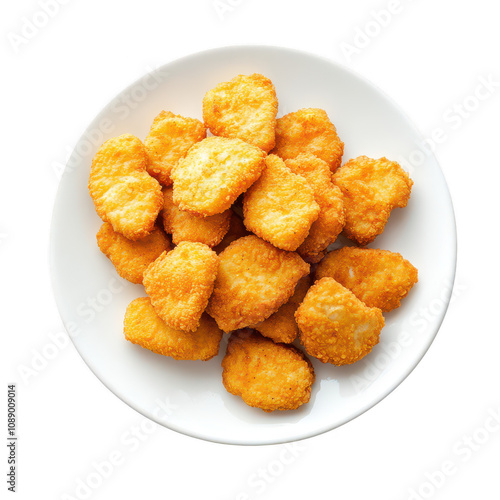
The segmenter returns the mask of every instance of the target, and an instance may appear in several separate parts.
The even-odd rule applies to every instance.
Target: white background
[[[500,89],[498,9],[492,0],[463,1],[445,0],[276,1],[262,0],[134,1],[50,0],[50,18],[43,14],[42,1],[25,0],[5,3],[2,10],[2,134],[0,192],[0,234],[2,333],[8,344],[2,348],[2,427],[6,429],[6,384],[14,381],[18,387],[18,499],[57,499],[80,498],[273,499],[286,498],[399,499],[438,498],[443,499],[500,498],[500,423],[494,423],[493,414],[500,420],[500,380],[498,308],[498,196]],[[49,226],[60,168],[79,136],[101,108],[123,88],[153,68],[184,55],[208,48],[236,44],[273,44],[310,51],[347,65],[375,83],[398,102],[427,138],[440,128],[445,134],[435,152],[446,177],[454,203],[458,234],[458,264],[454,297],[438,336],[420,364],[401,386],[370,411],[338,429],[292,446],[236,447],[205,442],[154,426],[108,391],[92,374],[65,335],[51,292],[48,258]],[[481,101],[473,97],[482,79],[490,82],[490,91],[480,90]],[[96,466],[112,458],[115,464],[111,470]],[[7,450],[0,455],[6,472]],[[26,27],[31,20],[41,27]]]

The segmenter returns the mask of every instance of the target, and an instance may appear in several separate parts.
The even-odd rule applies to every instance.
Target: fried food
[[[206,217],[199,217],[185,211],[179,210],[173,202],[173,189],[170,187],[163,187],[164,203],[162,213],[163,225],[165,232],[172,235],[173,244],[178,244],[183,241],[200,242],[212,247],[220,243],[227,232],[229,228],[231,215],[233,212],[229,209],[222,213]]]
[[[203,117],[206,125],[214,135],[241,139],[260,148],[266,152],[270,151],[275,146],[275,137],[276,117],[278,109],[278,103],[274,86],[269,79],[259,74],[248,75],[240,75],[227,82],[220,83],[206,94],[203,100]]]
[[[174,203],[181,209],[199,216],[208,216],[221,213],[228,209],[241,193],[247,190],[259,177],[264,167],[264,161],[265,153],[259,148],[241,140],[221,137],[209,137],[194,145],[185,157],[179,161],[172,171],[172,178],[174,182],[173,195]]]
[[[309,401],[315,376],[310,356],[338,366],[353,364],[368,354],[378,342],[385,323],[383,312],[397,308],[418,280],[418,270],[399,254],[383,250],[348,247],[327,253],[330,246],[344,246],[336,239],[342,231],[359,246],[372,242],[384,229],[393,208],[406,206],[414,183],[396,162],[360,156],[341,166],[344,146],[325,110],[306,107],[277,119],[278,103],[273,83],[261,74],[239,75],[210,89],[203,98],[203,122],[162,110],[155,118],[144,143],[128,133],[105,142],[93,159],[88,188],[103,224],[97,235],[98,248],[111,260],[120,276],[134,283],[142,283],[148,295],[130,302],[124,318],[125,339],[157,353],[181,360],[207,360],[217,355],[223,332],[231,333],[222,365],[223,386],[232,394],[240,396],[247,405],[267,411],[296,409]],[[301,340],[305,353],[291,345]],[[311,265],[315,268],[316,281],[312,286]]]
[[[402,300],[418,280],[418,270],[398,253],[394,253],[387,250],[356,248],[357,247],[345,247],[329,253],[319,264],[316,271],[316,279],[327,277],[333,278],[339,283],[350,290],[363,302],[370,307],[376,307],[387,312],[399,307]]]
[[[308,291],[304,300],[295,313],[300,333],[300,339],[305,348],[307,353],[323,361],[338,365],[351,364],[359,360],[369,353],[378,342],[380,332],[384,325],[384,318],[380,309],[368,307],[362,302],[350,291],[338,283],[333,278],[325,277],[316,282]]]
[[[246,228],[278,248],[290,251],[296,250],[306,238],[313,223],[319,216],[320,208],[314,198],[313,190],[308,183],[302,176],[294,174],[277,155],[269,155],[265,161],[266,167],[257,181],[248,190],[244,195],[243,202],[244,223]]]
[[[250,234],[246,229],[241,218],[237,214],[232,211],[229,228],[228,232],[226,234],[222,240],[217,246],[213,247],[213,249],[218,255],[226,248],[234,241],[242,237]]]
[[[172,184],[172,180],[170,176],[172,169],[180,159],[184,157],[188,151],[193,145],[206,137],[206,128],[199,120],[176,115],[169,111],[162,111],[154,120],[149,133],[145,140],[145,146],[149,159],[147,170],[151,176],[155,177],[162,185],[168,186]]]
[[[228,392],[241,397],[246,404],[252,407],[260,408],[267,412],[278,410],[289,410],[296,409],[310,400],[311,390],[315,377],[313,366],[301,351],[292,346],[281,344],[277,344],[255,333],[245,331],[232,334],[229,340],[226,354],[222,361],[223,373],[223,384]]]
[[[156,312],[169,327],[186,331],[196,331],[199,325],[200,318],[206,307],[214,286],[215,278],[217,273],[218,257],[208,246],[201,243],[182,242],[171,251],[161,255],[145,270],[143,281],[146,291]]]
[[[343,228],[345,221],[342,191],[331,182],[332,175],[327,163],[309,153],[298,155],[295,159],[286,160],[285,164],[295,173],[304,177],[313,189],[314,197],[320,208],[320,212],[317,220],[313,222],[308,235],[297,251],[307,262],[316,263],[324,256],[326,248],[337,239]]]
[[[333,181],[343,192],[346,221],[344,231],[347,237],[361,245],[365,245],[373,241],[377,235],[382,233],[393,208],[406,206],[409,199],[413,182],[399,164],[382,157],[377,160],[361,156],[346,162],[333,176]]]
[[[123,278],[135,284],[141,284],[143,280],[143,274],[146,268],[161,254],[165,251],[170,250],[170,243],[168,239],[161,229],[155,228],[149,235],[142,239],[137,241],[130,241],[121,234],[114,231],[111,224],[107,222],[101,226],[96,236],[98,245],[101,251],[110,259],[119,275]]]
[[[296,284],[301,278],[309,273],[310,267],[298,254],[281,250],[253,235],[249,235],[232,242],[219,256],[219,265],[213,293],[208,304],[207,311],[216,321],[218,325],[223,331],[228,332],[261,322],[275,312],[293,295]]]
[[[298,327],[294,315],[295,312],[304,298],[311,284],[310,276],[304,276],[297,284],[292,297],[267,319],[260,323],[251,327],[258,331],[264,336],[271,339],[275,342],[284,343],[291,343],[295,340],[298,333]]]
[[[146,172],[147,156],[145,149],[140,140],[129,134],[125,134],[106,141],[99,149],[93,159],[88,187],[98,215],[105,222],[109,222],[115,230],[131,240],[137,240],[145,237],[153,230],[157,216],[161,208],[163,199],[159,183]]]
[[[320,158],[328,164],[332,172],[341,166],[344,144],[339,138],[335,127],[324,110],[315,108],[307,108],[290,113],[278,119],[276,123],[276,146],[271,152],[285,160],[297,157],[300,153],[310,153]]]
[[[172,357],[177,360],[209,360],[218,354],[222,333],[213,319],[206,314],[201,315],[200,324],[195,332],[187,332],[169,327],[156,313],[148,297],[140,297],[131,302],[127,308],[124,321],[124,334],[126,339],[135,344],[159,354]]]

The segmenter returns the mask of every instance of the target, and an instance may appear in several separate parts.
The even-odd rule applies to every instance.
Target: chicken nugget
[[[339,283],[350,290],[369,307],[376,307],[387,312],[399,307],[402,300],[418,280],[418,271],[410,262],[402,257],[399,253],[394,253],[386,250],[345,247],[329,253],[319,264],[316,271],[316,279],[327,277],[333,278]]]
[[[232,211],[230,221],[229,229],[228,231],[222,240],[217,246],[213,247],[213,249],[218,255],[226,248],[234,241],[242,237],[250,234],[246,229],[241,218],[237,214]]]
[[[346,221],[344,231],[347,237],[361,245],[365,245],[373,241],[377,235],[382,233],[393,208],[406,206],[409,199],[413,182],[399,164],[382,157],[377,160],[361,156],[346,162],[333,176],[333,181],[343,192]]]
[[[163,187],[164,203],[162,213],[163,225],[165,230],[168,234],[172,234],[172,239],[174,244],[178,244],[183,241],[200,242],[212,247],[220,243],[227,232],[229,227],[232,210],[229,209],[222,213],[206,217],[199,217],[177,208],[173,201],[173,189],[170,187]]]
[[[298,327],[295,319],[294,314],[300,304],[303,300],[311,284],[310,276],[304,276],[297,284],[292,297],[267,319],[260,323],[250,327],[257,330],[264,336],[271,339],[275,342],[284,343],[292,343],[295,339],[298,333]]]
[[[228,392],[241,397],[246,404],[252,407],[256,407],[268,412],[276,410],[293,410],[308,402],[310,398],[312,385],[315,379],[313,366],[304,354],[298,349],[290,345],[278,344],[255,333],[246,331],[232,334],[229,340],[226,354],[222,361],[223,373],[223,384]]]
[[[135,284],[141,284],[143,280],[143,274],[146,268],[161,254],[165,251],[170,250],[170,243],[168,239],[161,229],[155,228],[149,235],[142,239],[137,241],[130,241],[121,234],[114,231],[111,224],[107,222],[101,226],[96,237],[99,248],[112,262],[120,276]]]
[[[109,222],[115,230],[131,240],[137,240],[145,237],[153,230],[157,216],[161,208],[163,201],[160,184],[146,172],[147,155],[144,147],[140,140],[129,134],[125,134],[106,141],[99,149],[94,158],[92,164],[88,187],[98,215],[105,222]]]
[[[304,241],[297,249],[298,253],[308,262],[317,263],[324,255],[326,248],[335,241],[343,229],[345,221],[342,191],[331,182],[332,175],[327,163],[311,154],[307,153],[285,161],[286,165],[295,173],[303,176],[313,189],[314,197],[320,208],[320,212],[317,220],[313,222],[308,235]]]
[[[187,242],[182,242],[171,251],[160,255],[144,272],[143,284],[155,310],[160,317],[169,327],[186,331],[196,331],[201,316],[206,307],[214,286],[217,271],[218,257],[209,247],[201,243]]]
[[[265,161],[266,167],[258,180],[248,190],[244,195],[243,202],[244,223],[246,228],[278,248],[290,251],[296,250],[306,238],[313,223],[319,216],[320,208],[314,198],[313,190],[305,179],[301,176],[293,173],[277,155],[269,155]]]
[[[194,333],[170,328],[156,313],[148,297],[140,297],[131,302],[127,308],[124,321],[124,334],[126,339],[135,344],[159,354],[172,357],[177,360],[209,360],[218,354],[222,332],[210,316],[203,314],[200,319],[200,325]]]
[[[208,216],[221,213],[228,209],[241,193],[247,190],[258,178],[263,170],[265,153],[259,148],[241,140],[221,137],[209,137],[194,145],[185,157],[179,161],[172,171],[172,178],[174,182],[173,195],[174,203],[181,209],[199,216]]]
[[[307,108],[290,113],[278,119],[276,123],[276,147],[270,152],[279,156],[283,159],[292,159],[303,153],[310,153],[320,158],[328,164],[333,173],[341,164],[344,147],[344,143],[339,138],[335,127],[324,110],[315,108]]]
[[[147,169],[150,175],[154,177],[163,185],[168,186],[172,184],[170,175],[172,169],[194,144],[206,138],[206,128],[199,120],[176,115],[169,111],[162,111],[154,120],[149,133],[144,142],[149,159],[149,163]]]
[[[300,333],[300,339],[308,354],[317,358],[324,363],[328,362],[339,366],[353,363],[361,359],[372,350],[373,346],[378,343],[380,332],[385,323],[381,310],[377,308],[370,308],[362,302],[350,291],[338,283],[333,278],[325,277],[316,282],[308,291],[304,300],[295,313]]]
[[[266,152],[270,151],[275,146],[275,137],[276,117],[278,109],[278,103],[274,86],[269,79],[259,74],[253,74],[249,76],[240,75],[227,82],[220,83],[206,94],[203,100],[203,117],[206,125],[214,135],[241,139],[260,148]]]
[[[232,242],[219,256],[219,264],[214,289],[207,308],[207,313],[211,315],[223,331],[228,332],[261,322],[275,312],[293,295],[296,284],[301,278],[309,273],[310,267],[298,254],[281,250],[253,235],[249,235]]]

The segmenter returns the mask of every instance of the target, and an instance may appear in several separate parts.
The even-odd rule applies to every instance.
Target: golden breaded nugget
[[[173,189],[170,187],[163,188],[164,202],[162,213],[163,225],[165,230],[168,234],[172,234],[172,239],[174,244],[178,244],[183,241],[200,242],[212,247],[220,243],[227,232],[229,228],[230,218],[233,212],[229,209],[222,213],[206,217],[199,217],[185,211],[179,210],[173,202]]]
[[[227,82],[220,83],[206,94],[203,100],[203,117],[206,125],[214,135],[241,139],[260,148],[266,152],[270,151],[275,146],[275,135],[276,117],[278,109],[278,103],[274,86],[269,79],[259,74],[248,75],[240,75]]]
[[[244,195],[243,203],[244,223],[246,228],[278,248],[290,251],[296,250],[306,238],[313,223],[319,216],[320,208],[314,198],[313,191],[309,184],[302,176],[294,174],[277,155],[269,155],[265,161],[266,167],[260,177],[248,190]]]
[[[395,207],[405,207],[409,199],[413,182],[399,164],[382,157],[377,160],[361,156],[347,162],[333,175],[333,182],[340,187],[344,197],[344,204],[346,220],[344,231],[347,237],[364,246],[374,240],[376,236],[382,233],[392,210]]]
[[[217,326],[214,320],[206,314],[201,315],[200,324],[195,332],[187,332],[169,327],[156,313],[148,297],[141,297],[131,302],[127,308],[124,321],[124,330],[125,338],[131,342],[159,354],[172,357],[177,360],[209,360],[218,354],[220,341],[222,337],[222,332]]]
[[[292,159],[303,153],[310,153],[325,161],[333,173],[341,164],[344,146],[338,136],[335,127],[324,110],[315,108],[307,108],[290,113],[278,119],[276,123],[276,145],[272,153],[277,155],[284,159]]]
[[[259,148],[241,140],[219,137],[209,137],[194,145],[185,157],[179,161],[172,171],[172,178],[174,182],[173,198],[176,205],[181,209],[200,216],[208,216],[221,213],[228,209],[241,193],[247,190],[258,178],[263,170],[265,153]]]
[[[302,352],[293,346],[275,343],[256,333],[244,331],[232,334],[229,340],[226,354],[222,361],[223,373],[223,384],[228,392],[241,397],[246,404],[252,407],[256,407],[268,412],[276,410],[293,410],[308,402],[310,398],[312,385],[315,379],[313,366]]]
[[[264,336],[270,338],[275,342],[284,343],[292,343],[295,339],[298,333],[298,327],[294,315],[295,312],[304,298],[311,284],[310,276],[304,276],[297,284],[292,297],[267,319],[260,323],[250,327],[257,330]]]
[[[169,111],[162,111],[154,120],[149,133],[144,142],[149,159],[149,163],[147,167],[148,172],[154,177],[163,185],[167,186],[173,184],[170,175],[172,169],[194,144],[206,138],[206,128],[199,120],[176,115]]]
[[[308,291],[304,300],[295,313],[300,333],[300,339],[305,348],[306,352],[322,361],[338,365],[352,364],[367,355],[379,341],[379,334],[385,323],[381,310],[377,308],[370,308],[362,302],[350,291],[338,283],[333,278],[325,277],[316,282]]]
[[[212,248],[218,255],[234,241],[242,237],[250,234],[246,229],[241,218],[237,214],[232,211],[230,222],[229,229],[221,242],[216,246]]]
[[[121,234],[114,231],[110,223],[106,222],[101,227],[98,232],[96,237],[99,248],[112,262],[120,276],[135,284],[141,284],[143,279],[143,274],[146,268],[161,254],[165,251],[170,250],[170,243],[168,239],[161,229],[155,228],[149,235],[142,239],[137,241],[128,240]]]
[[[316,271],[316,279],[327,277],[333,278],[342,285],[350,290],[369,307],[376,307],[386,312],[399,307],[402,300],[418,280],[418,270],[398,253],[394,253],[387,250],[367,249],[352,247],[345,247],[329,253],[320,263]]]
[[[261,322],[279,309],[293,294],[297,282],[304,276],[309,273],[310,266],[302,260],[298,254],[281,250],[253,235],[249,235],[232,242],[219,256],[219,265],[213,293],[208,304],[207,311],[216,321],[218,325],[223,331],[228,332]]]
[[[137,240],[145,237],[153,230],[157,216],[161,208],[163,201],[160,184],[146,172],[147,161],[147,155],[144,147],[140,140],[129,134],[125,134],[106,141],[99,149],[94,158],[92,164],[88,187],[97,212],[102,220],[111,224],[114,230],[122,234],[130,240]]]
[[[303,176],[311,186],[314,193],[314,197],[320,208],[320,212],[317,220],[313,222],[308,235],[296,251],[307,261],[313,263],[319,262],[324,255],[326,248],[335,241],[337,237],[342,231],[345,221],[342,191],[330,181],[332,176],[327,163],[311,154],[307,153],[285,161],[286,165],[295,173]]]
[[[217,271],[218,257],[209,247],[201,243],[187,242],[182,242],[168,253],[164,253],[149,266],[144,273],[143,283],[157,314],[172,328],[187,331],[196,331],[199,325],[200,318],[207,305],[210,296],[212,292]]]

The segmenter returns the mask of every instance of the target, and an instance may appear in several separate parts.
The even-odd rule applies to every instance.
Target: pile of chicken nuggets
[[[124,279],[143,285],[147,295],[131,301],[124,315],[124,338],[154,352],[180,360],[208,360],[217,355],[224,332],[230,335],[222,362],[224,387],[250,406],[269,411],[295,409],[309,401],[315,376],[310,357],[338,366],[352,364],[366,356],[378,342],[384,323],[383,313],[398,307],[418,279],[417,269],[398,253],[365,247],[383,232],[393,208],[407,206],[413,182],[397,162],[360,156],[342,164],[344,146],[331,119],[323,109],[304,108],[277,119],[278,102],[273,82],[261,74],[240,75],[209,90],[203,100],[203,122],[164,110],[155,118],[144,142],[129,133],[104,142],[93,159],[88,188],[103,224],[96,236],[98,245]],[[341,232],[351,240],[353,245],[328,251]]]

